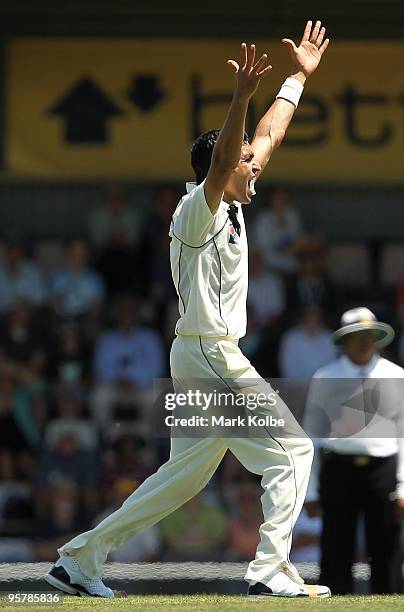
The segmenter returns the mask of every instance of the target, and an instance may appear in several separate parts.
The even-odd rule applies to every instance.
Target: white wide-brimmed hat
[[[367,308],[363,307],[358,307],[349,310],[344,313],[341,318],[341,327],[333,333],[332,337],[334,344],[341,345],[343,338],[349,334],[367,330],[375,331],[375,345],[379,348],[383,348],[392,342],[395,336],[394,330],[389,324],[383,323],[378,321],[374,313]]]

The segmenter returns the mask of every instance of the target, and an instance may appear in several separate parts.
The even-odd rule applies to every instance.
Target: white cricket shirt
[[[319,459],[317,449],[322,447],[341,454],[351,454],[366,455],[374,457],[387,457],[398,453],[397,494],[404,499],[404,425],[404,398],[401,393],[402,384],[395,385],[398,397],[394,393],[390,395],[386,394],[384,401],[390,401],[394,407],[397,403],[396,417],[386,424],[390,437],[381,437],[380,421],[376,421],[376,425],[372,427],[373,420],[356,435],[345,436],[341,437],[317,438],[313,440],[316,448],[306,499],[307,502],[318,498]],[[353,363],[345,354],[319,369],[314,375],[314,383],[310,387],[307,400],[303,427],[309,433],[318,420],[322,402],[322,387],[315,384],[316,379],[325,379],[329,393],[331,382],[326,379],[336,379],[336,386],[340,385],[339,380],[352,378],[363,379],[389,379],[393,381],[404,378],[404,369],[376,353],[365,366],[359,366]]]
[[[237,218],[241,228],[239,237],[228,215],[229,204],[222,200],[215,214],[211,212],[205,199],[204,182],[200,184],[186,183],[187,193],[180,201],[174,213],[169,234],[171,238],[170,253],[172,275],[178,296],[180,318],[176,326],[176,333],[183,335],[195,335],[236,339],[246,335],[246,303],[248,284],[248,246],[241,204],[233,202],[237,208]]]

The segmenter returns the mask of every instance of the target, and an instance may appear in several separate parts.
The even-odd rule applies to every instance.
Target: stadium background
[[[404,83],[401,67],[404,56],[404,9],[398,0],[341,2],[329,8],[318,2],[289,2],[256,2],[251,10],[240,3],[204,2],[202,6],[182,3],[106,2],[2,2],[0,6],[0,315],[0,480],[1,561],[53,560],[56,547],[115,507],[167,456],[167,441],[153,437],[150,422],[151,380],[168,374],[168,353],[177,309],[169,274],[167,227],[184,182],[193,176],[186,157],[194,134],[200,129],[221,125],[232,84],[222,61],[237,51],[240,38],[270,49],[275,69],[258,95],[254,112],[258,114],[277,91],[287,69],[287,53],[278,42],[282,36],[298,37],[307,18],[322,18],[334,45],[311,82],[286,141],[261,180],[254,206],[246,213],[252,252],[252,292],[249,304],[250,326],[243,347],[263,375],[308,378],[317,366],[332,357],[328,334],[344,308],[363,303],[396,328],[398,338],[387,354],[403,365],[404,253],[403,213]],[[250,557],[259,520],[258,484],[228,457],[205,493],[113,559],[121,560],[244,560]],[[304,521],[296,535],[295,559],[316,560],[319,525]],[[279,214],[289,228],[276,244],[258,228],[275,226]],[[318,292],[302,295],[298,288],[306,278],[314,279]],[[267,220],[271,202],[278,212]],[[360,548],[358,560],[366,559]]]

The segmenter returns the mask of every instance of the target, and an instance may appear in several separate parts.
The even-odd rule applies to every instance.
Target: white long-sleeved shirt
[[[365,366],[357,366],[345,354],[321,368],[314,374],[307,397],[305,414],[303,426],[306,432],[313,440],[315,447],[315,454],[307,493],[306,501],[318,500],[319,458],[319,448],[325,448],[337,453],[364,455],[375,457],[387,457],[398,453],[397,496],[404,500],[404,369],[397,365],[375,354]],[[373,379],[368,382],[364,379]]]

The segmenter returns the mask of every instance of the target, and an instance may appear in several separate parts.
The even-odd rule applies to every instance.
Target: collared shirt
[[[174,285],[177,289],[180,318],[176,326],[176,333],[183,335],[196,335],[237,339],[245,335],[246,329],[246,303],[248,283],[248,248],[241,203],[233,202],[237,208],[237,216],[241,230],[238,235],[227,213],[229,204],[222,200],[216,212],[212,214],[205,199],[204,182],[200,184],[187,183],[187,193],[180,201],[174,213],[169,234],[171,238],[170,253],[171,267]]]
[[[304,429],[314,440],[316,450],[306,500],[318,499],[319,451],[320,447],[342,454],[362,455],[376,457],[387,457],[398,453],[399,457],[397,478],[398,484],[397,495],[404,500],[404,381],[400,382],[404,377],[404,369],[379,355],[375,354],[368,363],[363,366],[355,365],[345,354],[321,368],[315,373],[311,382],[306,404],[304,423]],[[372,399],[372,392],[375,397],[380,397],[381,410],[373,415],[368,411],[368,404],[378,400]],[[350,435],[338,435],[334,437],[332,433],[338,433],[338,427],[342,423],[344,427],[351,424],[354,432]],[[331,432],[328,438],[322,437],[321,424],[327,414],[327,421],[331,426]],[[348,416],[344,420],[337,422],[344,400]],[[376,379],[375,385],[362,384],[365,379]],[[357,379],[356,389],[349,383],[349,379]],[[385,380],[377,387],[377,379]],[[362,410],[364,402],[368,402],[366,410]],[[334,384],[327,379],[336,379]],[[365,392],[371,394],[365,399]],[[335,398],[335,405],[332,405],[332,398]]]

